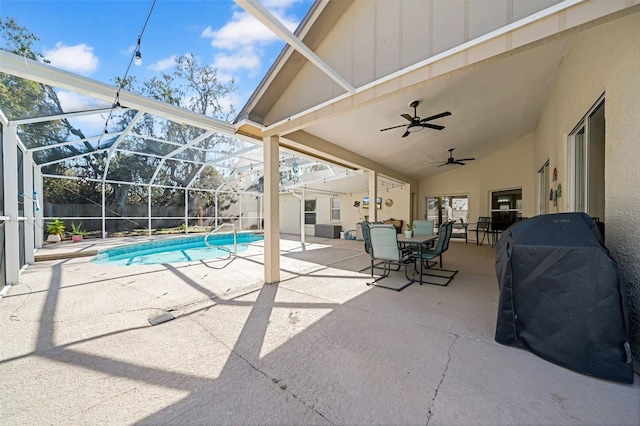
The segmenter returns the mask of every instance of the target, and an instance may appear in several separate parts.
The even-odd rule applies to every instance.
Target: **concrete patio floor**
[[[447,288],[414,284],[400,292],[367,286],[369,275],[356,272],[370,263],[361,242],[309,237],[304,250],[294,236],[282,236],[282,281],[276,285],[263,285],[262,244],[254,244],[237,259],[150,266],[99,266],[84,258],[38,262],[22,272],[21,281],[0,302],[0,390],[0,425],[82,424],[276,424],[525,425],[640,425],[640,376],[633,385],[617,384],[582,375],[552,364],[524,350],[502,346],[494,341],[498,294],[492,247],[454,241],[445,256],[445,267],[461,270]],[[122,238],[48,245],[38,253],[90,250],[123,243]],[[148,320],[169,310],[177,319],[151,327]],[[403,273],[394,273],[387,283],[406,281]]]

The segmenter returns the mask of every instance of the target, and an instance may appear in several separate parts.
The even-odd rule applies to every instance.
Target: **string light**
[[[141,31],[137,39],[136,47],[128,65],[119,87],[116,93],[115,99],[105,123],[103,134],[108,134],[108,126],[113,114],[114,110],[120,110],[119,96],[121,91],[126,83],[128,74],[130,70],[131,66],[134,60],[136,65],[140,65],[142,60],[142,56],[140,51],[141,41],[148,22],[157,0],[153,0]],[[102,138],[102,134],[99,140],[98,140],[96,149],[99,149]]]
[[[134,55],[134,62],[136,66],[140,66],[142,63],[142,55],[140,51],[141,40],[141,36],[139,36],[136,47]]]

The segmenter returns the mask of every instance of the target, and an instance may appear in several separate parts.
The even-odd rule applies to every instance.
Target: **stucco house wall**
[[[568,135],[602,94],[605,94],[605,221],[606,244],[619,265],[627,283],[630,295],[633,344],[635,356],[640,357],[640,194],[637,188],[640,183],[640,170],[638,166],[640,155],[640,90],[640,14],[636,14],[581,32],[571,38],[564,59],[548,97],[534,137],[534,164],[539,168],[548,158],[551,169],[558,167],[558,181],[564,184],[569,181],[568,170]],[[568,196],[559,203],[559,211],[568,211]]]
[[[490,193],[495,191],[522,187],[523,206],[522,215],[528,217],[534,215],[536,210],[536,203],[534,182],[535,174],[532,160],[533,152],[533,135],[528,135],[485,158],[469,162],[463,166],[453,166],[451,171],[427,178],[421,180],[419,186],[419,217],[424,217],[425,211],[425,198],[430,196],[469,195],[469,222],[475,222],[479,216],[488,216],[490,211]]]
[[[331,195],[322,195],[311,193],[305,194],[305,200],[316,199],[316,223],[321,224],[341,225],[343,231],[355,230],[357,223],[365,220],[365,216],[370,216],[370,210],[362,207],[362,199],[369,196],[367,192],[357,192],[359,193],[341,194],[335,195],[340,198],[341,209],[340,220],[331,220]],[[400,219],[405,223],[409,220],[410,202],[409,185],[388,188],[382,187],[378,189],[378,197],[382,198],[382,208],[377,210],[377,220]],[[280,194],[280,229],[282,233],[300,235],[300,199],[290,194]],[[305,231],[306,235],[314,235],[315,229],[313,225],[305,225]],[[386,204],[386,200],[392,200],[391,207]],[[361,204],[357,207],[353,204],[357,201]]]

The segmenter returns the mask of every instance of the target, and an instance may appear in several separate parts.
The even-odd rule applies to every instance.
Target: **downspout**
[[[294,196],[300,199],[300,206],[301,206],[300,210],[301,232],[301,243],[305,245],[305,220],[304,191],[302,196],[301,196],[297,194],[292,190],[288,191]]]

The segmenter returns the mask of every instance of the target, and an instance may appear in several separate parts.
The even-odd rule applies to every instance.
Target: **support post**
[[[279,224],[279,136],[271,136],[264,139],[263,151],[264,171],[264,203],[265,228],[264,232],[265,236],[264,243],[264,269],[265,283],[272,284],[280,281]]]
[[[107,238],[106,223],[106,194],[105,196],[106,188],[106,184],[103,179],[102,186],[101,208],[102,232],[102,238],[105,239]]]
[[[8,285],[17,285],[19,281],[20,266],[19,249],[21,246],[19,238],[18,203],[18,187],[17,140],[17,127],[9,122],[2,133],[3,153],[4,187],[4,215],[10,218],[5,221],[5,243],[6,281]]]
[[[151,236],[152,234],[152,201],[151,186],[149,183],[148,188],[148,235]]]
[[[377,198],[377,172],[374,170],[370,170],[368,176],[369,203],[369,221],[374,223],[377,219],[377,206],[376,202]]]
[[[185,187],[185,194],[184,198],[185,202],[185,212],[184,216],[185,222],[185,234],[189,234],[189,228],[188,230],[189,224],[189,200],[188,193],[189,189]]]
[[[36,166],[34,170],[34,190],[37,194],[38,200],[40,205],[40,209],[35,212],[34,220],[35,238],[35,248],[42,248],[44,239],[44,223],[43,219],[45,204],[43,188],[43,181],[42,172],[40,167]]]
[[[32,196],[34,192],[33,169],[33,157],[32,152],[27,151],[23,158],[23,180],[24,184],[22,202],[23,200],[24,215],[26,218],[24,229],[24,236],[25,264],[35,264],[35,237],[34,233],[35,229],[34,213],[36,204],[36,198]]]

